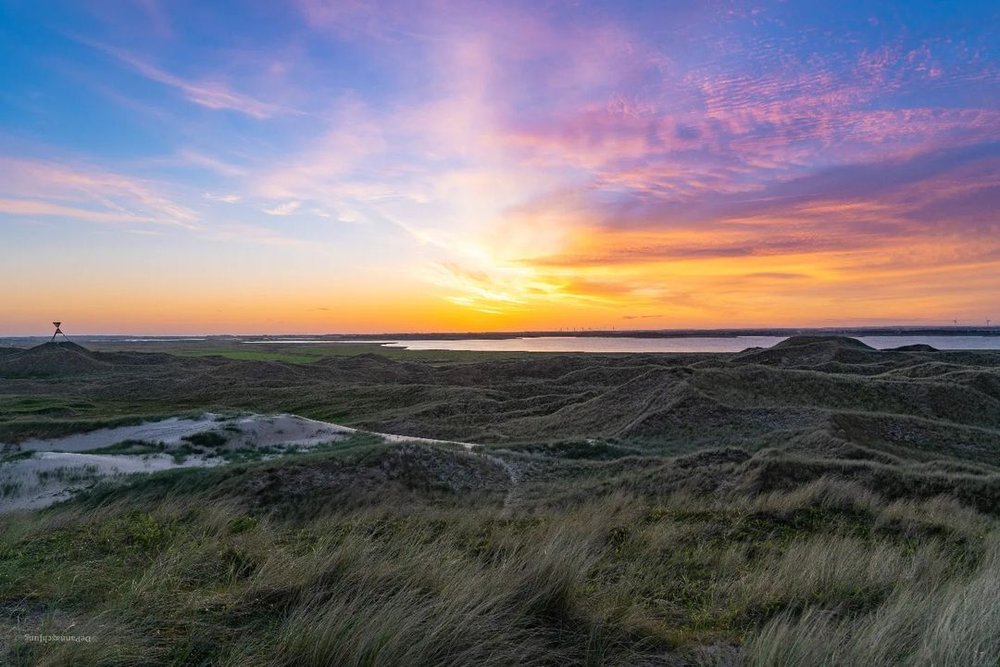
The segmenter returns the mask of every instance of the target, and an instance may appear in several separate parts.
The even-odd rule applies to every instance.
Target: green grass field
[[[299,364],[310,363],[327,357],[347,357],[365,354],[376,354],[394,360],[425,362],[471,361],[532,356],[546,353],[456,351],[452,350],[411,350],[386,346],[376,343],[346,343],[336,342],[313,344],[252,343],[207,341],[193,342],[173,341],[161,343],[134,343],[116,342],[95,344],[92,349],[105,351],[144,352],[157,352],[190,357],[217,356],[237,360],[264,361],[277,361]]]

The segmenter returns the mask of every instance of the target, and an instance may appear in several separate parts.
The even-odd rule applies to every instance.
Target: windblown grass
[[[980,564],[969,576],[944,579],[926,572],[915,581],[896,584],[883,603],[866,613],[856,615],[846,614],[841,607],[813,605],[801,613],[785,612],[770,621],[748,644],[748,664],[753,665],[923,665],[992,667],[1000,662],[1000,545],[995,532]],[[924,566],[940,567],[940,562],[931,557]]]
[[[662,661],[692,664],[891,664],[988,665],[1000,657],[995,638],[1000,531],[995,520],[945,498],[894,503],[853,484],[824,479],[787,493],[725,497],[678,493],[655,501],[619,493],[559,508],[527,507],[506,519],[499,503],[428,490],[414,495],[393,487],[309,514],[284,515],[253,508],[229,486],[159,487],[155,476],[100,497],[100,504],[75,502],[40,513],[7,516],[0,540],[0,579],[4,601],[34,610],[36,626],[96,636],[94,643],[66,645],[12,642],[10,664],[89,665],[175,664],[228,665],[386,665],[631,664]],[[245,475],[267,475],[280,461],[243,466]]]
[[[289,363],[279,355],[315,353],[301,349],[268,349],[269,361],[104,352],[70,373],[57,363],[9,365],[0,381],[0,441],[12,442],[190,410],[286,412],[389,432],[492,443],[475,453],[424,445],[389,445],[359,435],[310,452],[223,453],[232,462],[212,468],[179,470],[101,484],[68,504],[0,517],[0,622],[8,650],[0,662],[15,665],[565,665],[995,665],[1000,663],[1000,457],[1000,354],[986,353],[897,354],[858,350],[837,340],[749,355],[529,355],[421,354],[332,347],[310,364]],[[27,643],[22,636],[41,632],[93,636],[87,643]],[[130,453],[149,446],[127,442],[109,452]]]

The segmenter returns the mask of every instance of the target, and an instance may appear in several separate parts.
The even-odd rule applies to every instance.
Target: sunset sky
[[[996,2],[520,2],[430,1],[50,2],[0,0],[0,335],[46,333],[50,319],[65,320],[67,333],[281,333],[909,324],[1000,321],[1000,9]]]

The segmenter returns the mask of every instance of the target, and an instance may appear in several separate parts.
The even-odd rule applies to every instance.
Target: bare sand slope
[[[193,435],[206,432],[220,432],[232,446],[313,445],[338,439],[352,432],[350,428],[290,415],[253,415],[231,418],[207,413],[197,418],[171,418],[155,422],[101,429],[58,438],[26,440],[16,448],[22,451],[44,451],[83,452],[110,446],[127,441],[141,441],[177,445]]]
[[[184,467],[218,465],[223,459],[193,456],[180,463],[167,454],[125,455],[107,455],[61,452],[38,452],[27,458],[0,464],[0,512],[44,507],[69,498],[77,491],[89,487],[104,478]]]
[[[27,440],[17,445],[0,445],[0,450],[7,452],[7,460],[0,463],[0,513],[14,510],[44,507],[72,496],[74,492],[90,487],[104,478],[145,473],[173,468],[225,464],[224,456],[208,447],[200,447],[191,452],[191,445],[210,440],[230,451],[245,450],[304,449],[340,440],[357,431],[353,428],[288,414],[227,417],[211,413],[206,413],[196,418],[175,417],[153,422],[108,428],[56,438]],[[371,433],[389,442],[414,442],[459,445],[471,450],[473,444],[381,433]],[[144,453],[130,453],[130,448],[145,446],[152,450]],[[110,447],[120,448],[116,453],[100,451]]]

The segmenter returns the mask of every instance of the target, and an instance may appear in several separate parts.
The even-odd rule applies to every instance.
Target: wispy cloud
[[[263,209],[268,215],[277,216],[288,216],[296,213],[301,208],[301,202],[297,201],[289,201],[270,208]]]
[[[99,223],[144,223],[153,222],[148,218],[138,215],[104,211],[97,211],[83,208],[52,203],[27,200],[7,199],[0,198],[0,213],[6,214],[17,217],[33,218],[38,217],[54,217],[81,220]]]
[[[189,80],[168,72],[127,51],[107,45],[81,40],[83,42],[109,55],[148,79],[172,88],[184,95],[191,102],[213,110],[232,110],[257,119],[267,119],[278,115],[303,113],[286,106],[262,100],[247,94],[234,91],[223,82],[208,80]]]
[[[207,199],[214,201],[232,204],[239,202],[243,199],[239,194],[225,194],[205,193],[203,196]]]
[[[217,156],[209,155],[203,152],[186,148],[177,152],[176,157],[176,161],[180,164],[185,165],[189,165],[206,169],[217,174],[228,177],[237,177],[246,175],[247,169]]]
[[[738,313],[770,323],[789,312],[825,319],[835,309],[860,306],[854,317],[908,317],[947,304],[946,292],[976,291],[967,303],[985,307],[1000,291],[998,200],[1000,115],[996,102],[997,67],[977,9],[957,8],[952,22],[969,24],[962,40],[953,39],[918,10],[890,21],[843,5],[826,11],[786,2],[729,3],[723,11],[710,3],[580,3],[295,0],[296,13],[264,4],[237,16],[146,1],[128,11],[105,12],[80,41],[96,51],[69,66],[75,83],[107,87],[94,103],[114,107],[105,124],[67,109],[52,142],[72,133],[71,147],[4,151],[7,155],[49,154],[49,159],[3,158],[0,214],[25,220],[68,220],[166,231],[166,225],[191,228],[193,238],[226,244],[248,239],[264,250],[334,248],[374,312],[390,292],[409,302],[430,293],[443,314],[467,312],[525,326],[560,317],[685,318],[680,326]],[[217,21],[227,27],[214,43],[194,43],[189,36],[207,34]],[[30,107],[32,128],[50,111],[40,102]],[[96,149],[102,131],[117,137],[107,149]],[[45,99],[63,99],[50,85]]]
[[[300,2],[309,24],[342,37],[362,33],[392,46],[385,48],[431,66],[422,98],[401,113],[368,112],[351,120],[342,116],[333,136],[369,137],[362,150],[317,152],[328,156],[282,170],[274,181],[292,192],[306,183],[313,196],[334,192],[350,180],[354,190],[420,192],[423,203],[398,216],[384,198],[368,199],[365,205],[448,258],[428,275],[455,303],[508,309],[533,299],[523,288],[527,273],[508,270],[516,265],[562,297],[654,301],[672,294],[635,266],[647,265],[670,276],[673,262],[729,275],[718,260],[745,262],[743,281],[792,283],[834,279],[832,269],[802,270],[808,256],[828,268],[837,256],[862,265],[870,248],[889,248],[903,235],[935,235],[928,221],[937,212],[985,245],[992,244],[984,227],[993,198],[986,189],[997,157],[987,144],[1000,126],[1000,114],[989,109],[907,105],[896,109],[879,101],[924,84],[931,76],[926,46],[912,48],[897,39],[872,50],[851,45],[852,36],[831,36],[824,52],[803,51],[795,36],[764,39],[760,30],[740,31],[739,21],[758,20],[736,11],[723,22],[733,31],[725,40],[708,44],[709,57],[692,65],[686,53],[646,41],[640,33],[613,21],[561,23],[554,12],[511,6],[487,8],[490,32],[477,30],[484,20],[458,6],[411,5],[394,13],[370,4]],[[390,146],[396,165],[413,155],[404,173],[370,169]],[[490,165],[494,174],[488,183],[476,183],[467,164]],[[966,173],[961,195],[951,174],[976,162],[980,173]],[[487,259],[464,250],[477,242],[492,248]],[[464,189],[450,193],[441,183],[463,177]],[[593,276],[612,266],[618,275]],[[464,193],[476,204],[459,207]],[[518,248],[509,243],[512,238],[528,239]]]
[[[139,179],[115,173],[93,166],[73,166],[38,160],[28,160],[0,156],[0,170],[8,175],[0,185],[0,193],[20,199],[27,197],[33,198],[36,214],[42,215],[41,210],[78,210],[79,216],[65,215],[95,222],[137,221],[195,229],[199,226],[199,216],[193,209],[159,192],[156,186]],[[22,204],[23,210],[32,208],[26,204]]]

